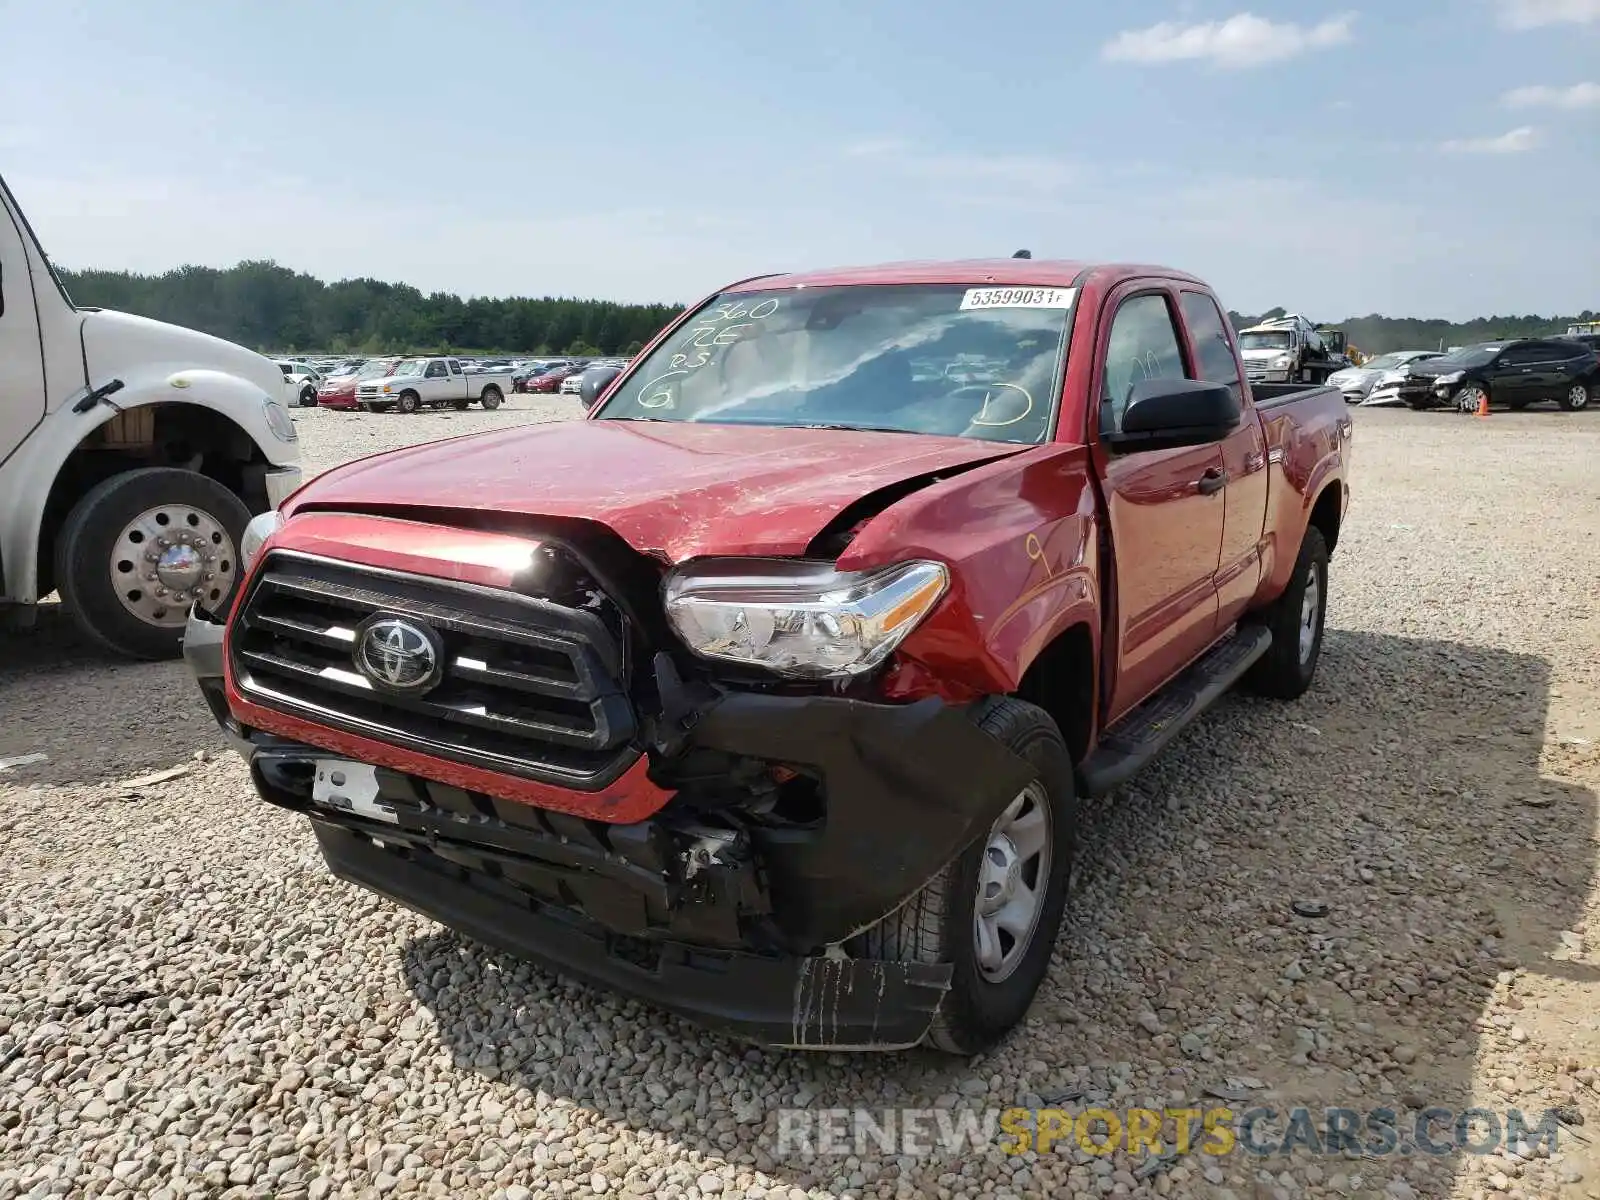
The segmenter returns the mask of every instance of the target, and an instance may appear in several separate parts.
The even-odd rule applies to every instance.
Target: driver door
[[[1111,531],[1115,592],[1106,634],[1106,661],[1111,665],[1105,723],[1115,721],[1202,653],[1215,638],[1219,606],[1217,578],[1224,528],[1224,459],[1218,444],[1114,454],[1097,441],[1096,462],[1101,472]],[[1166,286],[1134,283],[1115,290],[1106,303],[1111,319],[1103,323],[1096,363],[1100,431],[1117,429],[1133,383],[1152,377],[1197,378],[1184,350],[1172,294]]]
[[[426,403],[433,404],[452,399],[450,381],[447,368],[444,360],[437,359],[429,361],[425,369],[420,398]]]

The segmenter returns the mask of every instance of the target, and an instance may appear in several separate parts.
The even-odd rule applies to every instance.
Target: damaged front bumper
[[[897,1048],[915,1044],[926,1034],[950,981],[950,964],[875,961],[847,955],[851,939],[899,907],[961,852],[1032,779],[1034,770],[955,707],[933,699],[895,706],[842,698],[722,691],[699,701],[670,744],[649,745],[651,773],[677,793],[657,814],[643,821],[611,825],[459,788],[420,774],[344,762],[323,749],[242,726],[229,711],[223,683],[223,626],[198,613],[190,621],[184,651],[214,714],[250,767],[262,798],[309,817],[330,870],[490,945],[623,992],[761,1044],[786,1047]],[[815,806],[786,812],[782,796],[761,809],[743,810],[719,797],[739,778],[775,771]]]

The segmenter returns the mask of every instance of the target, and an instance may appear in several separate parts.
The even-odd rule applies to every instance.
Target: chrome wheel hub
[[[974,944],[979,971],[988,982],[1000,983],[1014,973],[1031,944],[1042,911],[1049,882],[1053,836],[1050,807],[1043,786],[1036,781],[1016,797],[996,821],[987,838],[980,865],[974,909]]]
[[[1573,385],[1569,392],[1568,403],[1569,408],[1576,410],[1587,406],[1589,398],[1588,388],[1583,384]]]
[[[1314,562],[1308,569],[1303,595],[1299,629],[1299,659],[1302,665],[1309,661],[1315,645],[1320,604],[1320,578]]]
[[[190,605],[198,599],[215,604],[230,592],[238,568],[236,549],[231,538],[219,521],[207,512],[187,505],[175,504],[150,508],[127,523],[112,547],[108,564],[111,586],[124,608],[139,620],[158,627],[177,627],[184,624]]]

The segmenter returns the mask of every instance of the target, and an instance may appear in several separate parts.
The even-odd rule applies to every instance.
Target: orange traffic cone
[[[1488,396],[1486,392],[1480,391],[1477,411],[1475,415],[1480,418],[1486,418],[1490,416],[1489,401]]]

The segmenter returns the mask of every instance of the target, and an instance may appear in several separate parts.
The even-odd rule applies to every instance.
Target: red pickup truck
[[[686,311],[607,387],[585,419],[443,441],[355,462],[321,476],[250,527],[240,554],[248,570],[225,614],[193,613],[185,651],[216,717],[248,760],[262,798],[308,816],[331,871],[492,944],[772,1046],[984,1050],[1023,1017],[1045,972],[1064,911],[1079,799],[1125,781],[1235,682],[1287,699],[1310,685],[1321,649],[1328,564],[1347,507],[1350,419],[1335,389],[1248,385],[1224,311],[1201,280],[1165,268],[1016,260],[891,266],[745,279]]]

